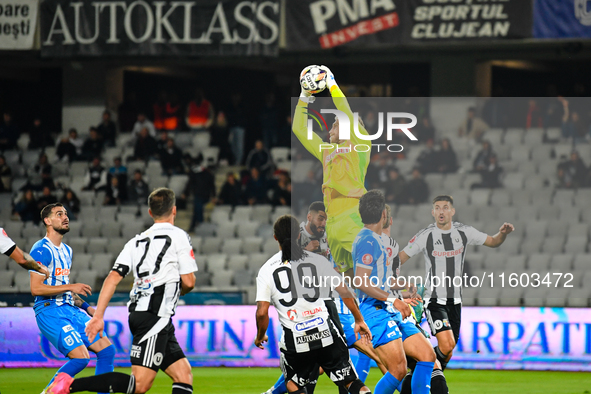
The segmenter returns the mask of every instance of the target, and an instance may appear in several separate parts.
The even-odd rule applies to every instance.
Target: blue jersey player
[[[409,305],[391,293],[389,288],[395,285],[392,264],[388,258],[388,253],[381,237],[384,225],[388,219],[383,192],[376,190],[370,190],[360,199],[359,211],[364,227],[356,237],[352,251],[355,275],[353,283],[357,288],[360,296],[360,309],[372,333],[373,347],[388,371],[377,383],[374,394],[392,394],[396,390],[400,390],[401,384],[407,370],[406,358],[402,342],[406,340],[417,343],[410,348],[416,348],[418,353],[410,356],[422,360],[417,363],[412,379],[412,393],[417,394],[428,394],[430,390],[430,381],[435,359],[435,355],[429,346],[421,346],[420,343],[426,340],[414,324],[403,321],[411,315]],[[390,302],[394,308],[388,308]]]
[[[69,361],[59,369],[58,373],[63,372],[73,377],[87,366],[90,360],[88,349],[97,354],[96,374],[100,374],[113,371],[113,367],[115,352],[114,347],[106,336],[89,341],[85,333],[85,327],[90,318],[87,314],[75,305],[75,294],[87,295],[91,294],[91,286],[82,283],[70,284],[69,276],[72,265],[72,249],[62,242],[63,237],[69,230],[69,222],[66,209],[59,202],[45,206],[41,213],[41,217],[46,227],[47,233],[45,237],[33,245],[30,255],[38,262],[47,268],[50,274],[48,278],[36,271],[30,271],[31,292],[35,297],[35,311],[37,324],[41,332]],[[80,307],[91,312],[92,308],[88,309],[88,304],[84,303]]]

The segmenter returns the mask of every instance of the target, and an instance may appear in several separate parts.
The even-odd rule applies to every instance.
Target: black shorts
[[[158,329],[157,325],[164,324],[160,317],[150,312],[132,312],[129,316],[129,325],[133,338],[130,359],[132,365],[137,365],[149,368],[155,371],[161,370],[165,370],[175,362],[185,357],[185,356],[175,336],[175,329],[170,318],[164,327],[159,332],[149,333]]]
[[[281,359],[281,368],[286,380],[291,380],[300,388],[317,378],[318,374],[318,366],[322,367],[327,376],[338,386],[344,386],[359,378],[349,357],[348,349],[344,341],[340,338],[335,336],[333,344],[326,347],[301,353],[291,352],[282,350]]]
[[[330,299],[326,299],[324,300],[329,316],[342,337],[344,338],[346,337],[341,323],[336,305],[334,300]]]
[[[457,343],[460,335],[461,317],[461,304],[453,304],[441,305],[434,302],[430,302],[425,310],[425,311],[432,335],[436,335],[441,332],[452,330],[453,332],[455,342]]]

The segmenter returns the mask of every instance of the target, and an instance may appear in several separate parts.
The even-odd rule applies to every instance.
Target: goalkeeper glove
[[[330,69],[327,66],[321,65],[319,68],[327,73],[327,78],[326,76],[327,82],[327,86],[329,90],[330,91],[333,86],[338,86],[335,79],[334,75]]]

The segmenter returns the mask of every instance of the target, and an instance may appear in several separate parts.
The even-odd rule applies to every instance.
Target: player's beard
[[[312,223],[310,223],[310,228],[315,236],[320,237],[324,236],[325,230],[324,228],[320,230],[319,229],[317,226]]]
[[[64,235],[69,232],[69,227],[63,227],[59,228],[55,228],[53,229],[61,235]]]

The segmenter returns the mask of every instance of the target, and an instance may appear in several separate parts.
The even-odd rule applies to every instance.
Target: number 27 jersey
[[[152,227],[131,239],[125,246],[115,262],[113,270],[125,277],[131,270],[135,279],[133,287],[130,293],[129,312],[140,311],[152,312],[160,317],[169,317],[173,315],[180,295],[180,275],[188,274],[197,271],[197,267],[189,236],[186,232],[169,223],[155,223]]]

